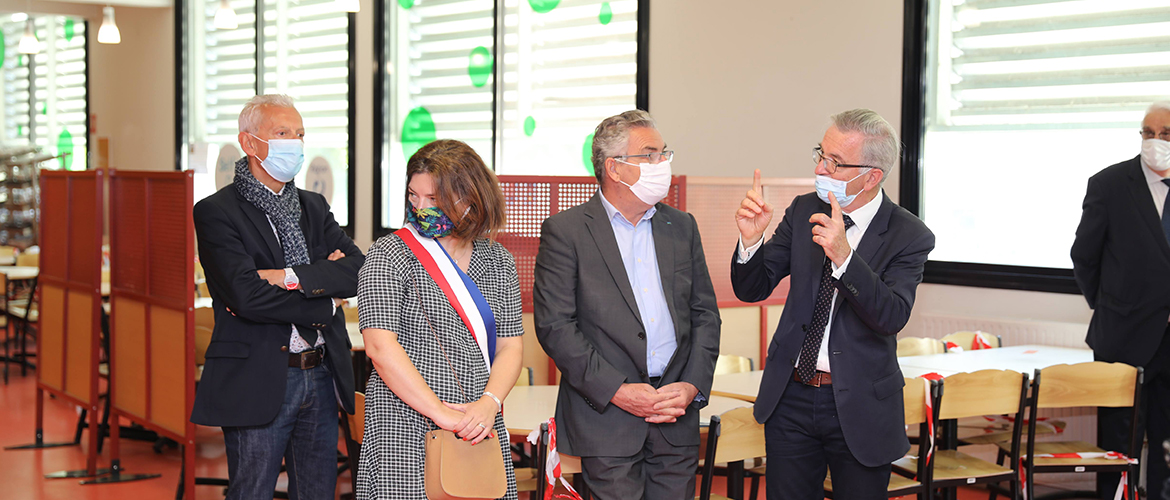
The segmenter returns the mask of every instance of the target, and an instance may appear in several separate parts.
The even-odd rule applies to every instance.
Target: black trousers
[[[872,499],[886,499],[892,465],[868,467],[857,461],[847,446],[838,418],[832,386],[814,387],[790,380],[777,407],[765,424],[765,435],[768,466],[766,472],[767,500],[824,500],[823,483],[827,470],[831,471],[835,498],[841,500]]]
[[[1148,439],[1149,453],[1146,465],[1147,474],[1145,481],[1149,500],[1170,500],[1170,488],[1165,484],[1170,478],[1170,472],[1162,443],[1170,438],[1170,325],[1167,331],[1153,358],[1144,369],[1144,382],[1141,397],[1138,428],[1139,446],[1143,435]],[[1098,446],[1106,450],[1130,453],[1130,431],[1132,410],[1128,408],[1098,408]],[[1097,478],[1098,496],[1104,500],[1112,500],[1120,480],[1120,473],[1098,473]]]

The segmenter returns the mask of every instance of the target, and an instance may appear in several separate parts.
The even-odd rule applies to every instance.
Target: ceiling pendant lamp
[[[105,44],[119,44],[121,40],[120,36],[120,32],[116,24],[114,16],[114,8],[110,6],[106,6],[103,10],[103,21],[99,29],[98,36],[98,42]]]
[[[40,44],[35,35],[33,20],[31,17],[27,19],[25,29],[18,46],[18,52],[25,54],[35,54],[39,52],[40,48]]]
[[[341,10],[348,12],[355,12],[355,13],[360,11],[360,0],[335,0],[335,2]]]
[[[235,12],[230,5],[229,0],[220,0],[219,5],[214,18],[214,27],[221,30],[236,29],[238,25]]]

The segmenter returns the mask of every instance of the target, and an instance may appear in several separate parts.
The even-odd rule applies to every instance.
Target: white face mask
[[[649,205],[654,205],[663,199],[669,192],[672,176],[670,161],[662,161],[656,164],[648,163],[641,163],[637,165],[640,169],[640,177],[632,186],[619,179],[621,183],[629,187],[634,195],[643,202]],[[630,165],[634,164],[620,160],[615,160]]]
[[[1170,142],[1156,138],[1151,138],[1143,140],[1141,155],[1142,164],[1148,168],[1158,172],[1162,172],[1170,168]]]

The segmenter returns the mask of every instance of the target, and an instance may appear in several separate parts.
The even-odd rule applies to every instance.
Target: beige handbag
[[[470,441],[465,441],[451,431],[437,429],[426,433],[424,479],[426,496],[430,500],[493,500],[503,497],[507,492],[507,476],[498,436],[491,435],[473,446]],[[470,402],[455,370],[426,312],[420,292],[412,274],[411,278],[424,316],[465,400]]]

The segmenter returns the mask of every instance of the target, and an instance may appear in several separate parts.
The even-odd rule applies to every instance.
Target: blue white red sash
[[[443,248],[434,239],[422,237],[412,226],[408,225],[394,233],[405,242],[430,276],[440,288],[471,333],[483,356],[489,374],[494,357],[497,331],[494,315],[484,296],[474,283],[456,264]]]

